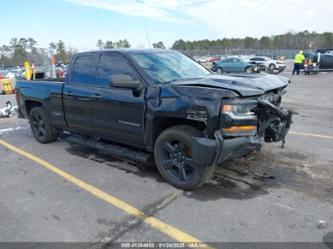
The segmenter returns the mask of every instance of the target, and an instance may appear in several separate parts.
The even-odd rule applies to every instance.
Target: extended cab
[[[96,146],[105,150],[140,161],[147,161],[146,155],[152,155],[160,173],[169,183],[179,188],[192,189],[199,186],[213,174],[216,166],[231,158],[239,157],[254,150],[259,150],[264,142],[283,142],[291,123],[291,112],[284,110],[280,106],[282,96],[288,84],[288,79],[270,75],[215,75],[190,58],[178,52],[170,50],[102,50],[91,52],[79,53],[72,58],[66,78],[63,82],[42,80],[18,81],[16,88],[20,116],[29,119],[33,135],[40,143],[48,143],[56,140],[59,134],[65,132],[87,146]]]

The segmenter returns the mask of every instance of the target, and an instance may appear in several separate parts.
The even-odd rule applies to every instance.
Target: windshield
[[[145,52],[139,53],[134,53],[130,55],[139,65],[145,72],[152,81],[157,84],[162,83],[167,83],[172,81],[188,79],[199,78],[205,77],[205,76],[210,74],[210,72],[202,66],[196,62],[184,55],[178,52],[174,51],[168,52],[155,52],[149,53]]]

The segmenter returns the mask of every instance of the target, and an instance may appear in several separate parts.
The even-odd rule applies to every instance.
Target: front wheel
[[[224,72],[224,70],[223,69],[219,67],[220,68],[217,68],[216,72],[220,74],[223,74]]]
[[[269,68],[270,71],[274,71],[276,67],[275,66],[274,64],[270,64],[269,67]]]
[[[190,126],[184,125],[180,125],[169,128],[162,132],[157,139],[155,144],[154,151],[155,162],[159,171],[167,182],[176,187],[186,190],[190,190],[198,187],[213,176],[215,167],[208,165],[200,165],[194,162],[192,158],[192,137],[201,137],[202,135],[200,131]]]
[[[32,133],[36,140],[41,143],[49,143],[54,141],[57,139],[57,135],[56,131],[51,125],[42,107],[35,107],[30,111],[29,118]]]

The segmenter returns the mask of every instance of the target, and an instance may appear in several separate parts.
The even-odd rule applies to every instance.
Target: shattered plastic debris
[[[11,117],[15,114],[17,113],[18,109],[18,107],[17,106],[13,106],[10,101],[7,101],[6,103],[6,107],[0,109],[0,118],[7,118]]]
[[[316,227],[319,229],[326,229],[327,227],[327,223],[326,222],[322,220],[318,220],[318,223]]]

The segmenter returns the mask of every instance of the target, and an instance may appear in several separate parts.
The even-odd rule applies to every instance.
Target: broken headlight
[[[257,107],[257,100],[248,100],[246,101],[239,101],[227,102],[223,104],[222,109],[223,114],[228,116],[230,121],[228,122],[226,118],[222,129],[224,136],[248,136],[255,135],[257,130],[257,117],[253,110]]]
[[[251,101],[244,101],[230,102],[224,103],[224,105],[222,107],[222,112],[229,115],[230,116],[234,119],[251,119],[256,118],[256,117],[253,111],[257,106],[257,101],[255,100]]]

